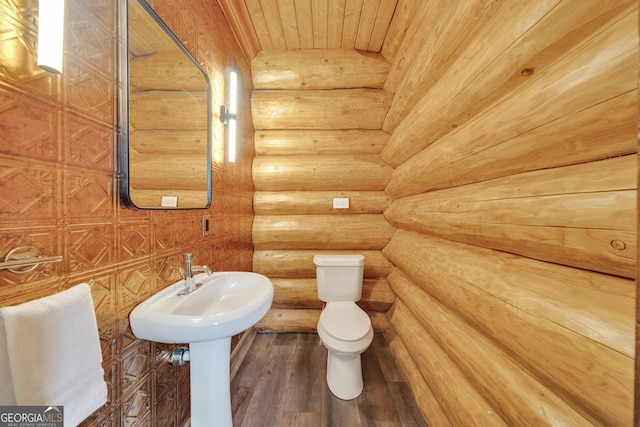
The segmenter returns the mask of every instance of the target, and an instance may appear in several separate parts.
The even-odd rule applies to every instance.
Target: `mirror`
[[[121,29],[126,29],[126,36],[121,38],[119,57],[120,74],[118,163],[120,182],[120,195],[124,206],[142,209],[184,209],[207,208],[211,201],[211,90],[209,78],[204,70],[144,0],[122,0],[120,14]]]

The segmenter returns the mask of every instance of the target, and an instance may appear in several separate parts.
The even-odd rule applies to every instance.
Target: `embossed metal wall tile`
[[[37,246],[44,255],[63,255],[62,262],[44,265],[27,274],[0,272],[0,306],[17,304],[57,292],[82,282],[90,282],[96,314],[108,391],[108,403],[89,417],[82,426],[183,425],[189,417],[189,366],[171,367],[154,360],[156,349],[165,347],[135,338],[129,326],[128,315],[138,302],[180,278],[178,270],[184,252],[195,252],[198,264],[206,264],[217,270],[251,270],[253,250],[251,240],[252,195],[251,162],[254,153],[250,139],[241,150],[234,166],[222,163],[212,166],[214,196],[211,209],[192,211],[147,211],[122,208],[117,192],[116,147],[117,128],[116,31],[116,2],[109,0],[67,0],[64,70],[61,76],[46,72],[36,66],[37,0],[0,0],[0,169],[0,257],[17,246]],[[197,0],[152,1],[153,5],[217,83],[213,96],[223,96],[222,72],[232,54],[249,69],[217,5]],[[210,232],[201,236],[202,216],[209,216]]]

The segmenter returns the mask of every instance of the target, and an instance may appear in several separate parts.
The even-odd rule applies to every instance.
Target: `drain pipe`
[[[189,355],[189,349],[184,347],[179,347],[171,351],[164,351],[159,354],[161,354],[160,358],[167,359],[168,364],[172,366],[182,366],[190,360]]]

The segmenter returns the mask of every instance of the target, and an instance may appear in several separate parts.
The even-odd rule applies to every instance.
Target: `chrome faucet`
[[[185,281],[185,285],[184,289],[179,292],[178,295],[185,295],[197,290],[198,286],[193,279],[193,275],[199,272],[203,272],[207,274],[207,276],[211,276],[212,272],[210,268],[206,265],[200,266],[193,266],[192,262],[195,257],[192,253],[185,253],[184,256],[184,262],[185,266],[184,270],[180,267],[180,271]]]

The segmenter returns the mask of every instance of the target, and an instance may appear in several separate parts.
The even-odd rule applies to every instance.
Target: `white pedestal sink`
[[[166,343],[189,343],[191,388],[191,427],[232,427],[229,370],[230,344],[231,337],[255,325],[268,311],[272,303],[274,291],[273,285],[267,277],[256,273],[244,272],[217,272],[208,277],[205,273],[194,276],[195,282],[200,284],[197,290],[185,295],[177,295],[186,286],[183,279],[155,294],[136,307],[130,315],[130,323],[133,331],[137,338]]]

